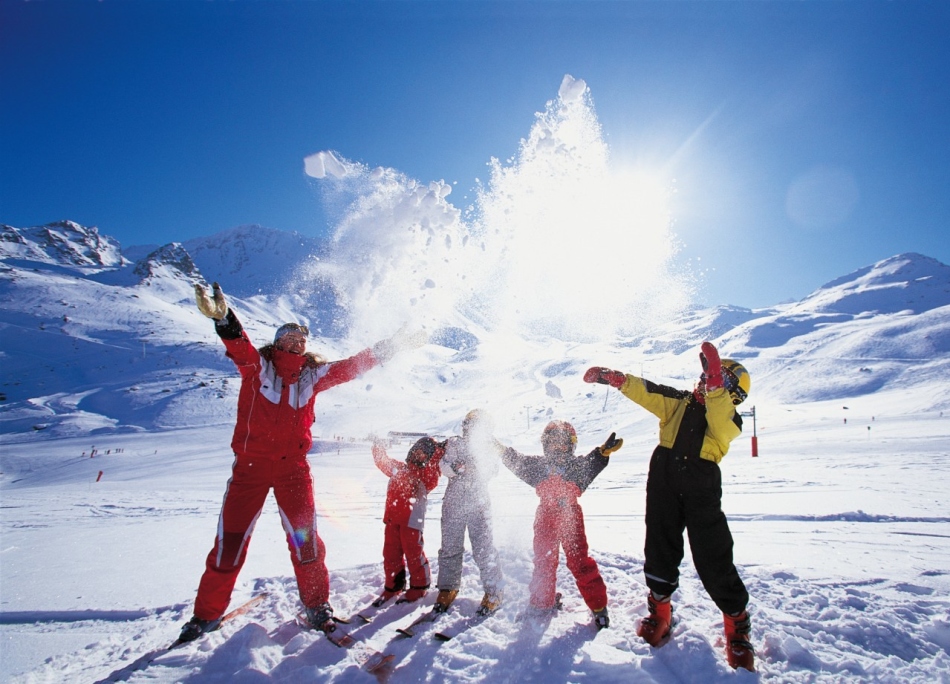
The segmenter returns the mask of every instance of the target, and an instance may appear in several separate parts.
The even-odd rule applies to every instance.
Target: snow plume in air
[[[607,339],[616,332],[638,332],[653,321],[664,320],[688,302],[688,289],[670,271],[676,245],[670,230],[669,189],[633,173],[623,173],[609,168],[609,154],[584,81],[567,76],[563,79],[558,98],[550,102],[537,119],[515,158],[506,164],[493,159],[490,183],[479,192],[478,214],[474,228],[491,252],[494,269],[483,302],[495,311],[499,324],[523,332],[550,333],[566,339]]]
[[[610,169],[608,151],[585,82],[568,76],[563,79],[557,98],[547,103],[514,158],[505,163],[492,159],[489,183],[479,188],[476,204],[464,215],[447,199],[452,189],[442,181],[422,185],[392,169],[371,169],[323,151],[304,160],[307,174],[330,181],[337,196],[347,195],[349,204],[334,233],[332,251],[311,276],[331,278],[350,314],[350,335],[362,339],[389,334],[403,322],[436,327],[447,324],[453,312],[462,312],[492,330],[508,335],[532,337],[549,335],[578,340],[608,339],[618,332],[632,333],[647,329],[653,321],[665,320],[688,303],[688,287],[671,270],[676,244],[670,230],[669,189],[634,174]]]
[[[300,280],[326,278],[333,282],[340,303],[349,313],[348,326],[351,338],[362,340],[388,337],[405,323],[431,330],[441,324],[457,305],[459,288],[455,284],[462,268],[452,250],[462,242],[464,230],[458,209],[446,200],[452,189],[442,181],[421,184],[392,169],[370,169],[323,151],[306,159],[307,174],[334,180],[334,197],[348,197],[349,206],[335,230],[328,258],[313,265],[311,273],[303,275]]]

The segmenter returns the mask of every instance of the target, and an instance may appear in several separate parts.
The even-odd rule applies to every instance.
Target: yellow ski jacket
[[[690,390],[679,390],[627,374],[626,380],[619,390],[628,398],[660,418],[660,429],[659,442],[662,447],[673,449],[688,406],[697,401]],[[719,463],[728,451],[731,441],[740,435],[742,430],[742,420],[735,408],[730,395],[723,387],[705,395],[706,430],[701,444],[699,456],[704,459]]]

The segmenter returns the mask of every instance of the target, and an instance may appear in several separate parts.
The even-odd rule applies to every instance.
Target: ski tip
[[[329,641],[338,647],[345,648],[355,643],[355,639],[347,634],[333,632],[329,633],[325,633]]]
[[[452,639],[452,636],[450,635],[445,634],[441,633],[435,633],[434,636],[435,639],[443,642],[448,641]]]
[[[406,637],[411,637],[415,636],[412,630],[408,628],[397,628],[396,631],[399,634]]]
[[[395,655],[376,652],[367,660],[363,667],[367,672],[374,673],[388,665],[395,659]]]

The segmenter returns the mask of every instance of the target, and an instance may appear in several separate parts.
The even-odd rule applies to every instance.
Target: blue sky
[[[442,179],[458,184],[450,199],[462,208],[491,157],[510,158],[567,73],[587,81],[615,165],[650,170],[677,187],[672,209],[683,262],[705,272],[701,303],[759,307],[802,296],[829,280],[899,252],[917,251],[950,264],[950,4],[943,2],[589,2],[449,1],[332,2],[52,1],[19,3],[3,0],[0,11],[0,222],[26,227],[68,217],[118,238],[124,246],[189,239],[250,222],[310,234],[326,232],[329,220],[316,182],[303,174],[303,157],[326,148],[369,166],[391,166],[423,182]],[[618,255],[634,268],[637,255]],[[578,263],[579,276],[595,265]]]

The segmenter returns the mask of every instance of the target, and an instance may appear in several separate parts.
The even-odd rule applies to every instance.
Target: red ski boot
[[[429,586],[419,587],[410,586],[410,587],[401,598],[397,599],[396,604],[408,603],[412,603],[419,600],[425,596]]]
[[[648,607],[650,612],[649,616],[642,619],[638,628],[637,634],[653,647],[662,646],[668,639],[670,634],[672,621],[672,608],[669,596],[656,600],[652,592],[648,595]]]
[[[751,631],[751,621],[748,613],[744,609],[737,617],[723,613],[726,645],[726,654],[729,665],[733,668],[742,668],[754,673],[754,650],[749,638]]]

